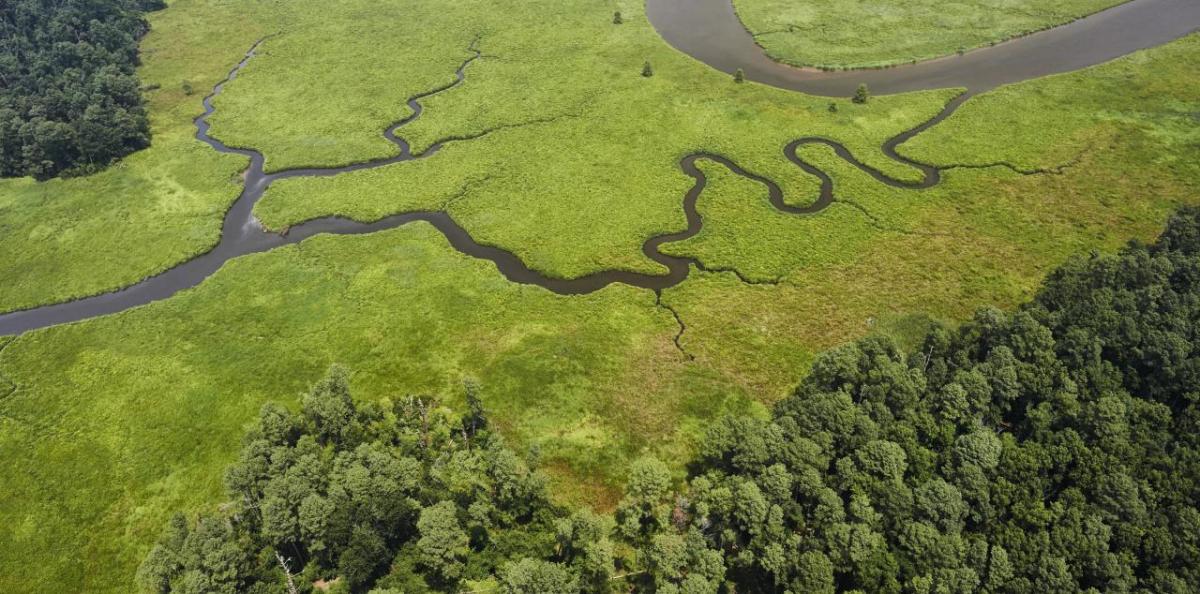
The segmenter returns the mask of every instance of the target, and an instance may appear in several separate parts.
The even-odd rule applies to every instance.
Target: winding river
[[[1200,0],[1133,0],[1064,25],[964,54],[886,69],[830,72],[788,66],[769,59],[735,14],[731,0],[646,0],[647,15],[657,31],[673,47],[718,70],[730,73],[741,67],[749,80],[814,95],[850,97],[859,83],[866,83],[876,95],[942,88],[966,88],[974,95],[1002,85],[1096,65],[1133,52],[1166,43],[1195,31],[1200,25]]]
[[[213,100],[253,57],[261,40],[247,52],[244,59],[203,99],[204,113],[196,119],[196,138],[219,152],[241,155],[251,159],[241,194],[224,217],[220,241],[212,250],[121,290],[76,300],[0,315],[0,336],[111,314],[162,299],[200,283],[232,258],[298,242],[319,233],[360,234],[395,228],[413,221],[425,221],[441,231],[453,247],[464,254],[494,262],[502,275],[514,282],[540,286],[559,294],[590,293],[616,282],[658,291],[682,282],[698,261],[661,254],[659,246],[695,236],[703,226],[696,203],[707,182],[697,163],[707,159],[766,186],[774,208],[799,215],[817,213],[835,202],[830,176],[798,155],[797,148],[808,143],[830,145],[841,158],[885,184],[901,188],[927,188],[938,184],[943,169],[907,159],[896,152],[896,146],[942,121],[970,97],[997,86],[1098,64],[1137,50],[1160,45],[1200,28],[1200,0],[1135,0],[1063,26],[958,56],[881,70],[826,72],[785,66],[769,59],[737,19],[729,0],[646,0],[647,13],[654,27],[669,44],[712,67],[730,73],[741,67],[749,80],[816,95],[848,97],[859,83],[867,83],[876,94],[954,87],[967,88],[932,119],[885,142],[881,150],[890,158],[921,170],[921,182],[898,181],[858,161],[844,146],[824,138],[804,137],[785,145],[784,157],[822,181],[820,196],[804,208],[785,204],[781,188],[771,180],[747,171],[723,156],[706,153],[690,154],[679,162],[683,172],[697,180],[682,200],[688,226],[684,231],[652,237],[643,244],[644,255],[668,268],[666,276],[619,271],[604,271],[571,280],[548,277],[529,268],[513,253],[478,243],[444,211],[415,212],[392,216],[367,224],[335,216],[311,220],[280,234],[265,231],[251,212],[273,181],[291,177],[329,176],[429,157],[445,144],[469,138],[446,138],[415,155],[396,131],[422,115],[421,100],[463,83],[468,66],[481,55],[472,42],[471,56],[460,65],[453,82],[408,99],[412,114],[387,128],[382,134],[401,149],[395,157],[332,168],[304,168],[265,174],[263,154],[255,150],[230,148],[208,134]]]

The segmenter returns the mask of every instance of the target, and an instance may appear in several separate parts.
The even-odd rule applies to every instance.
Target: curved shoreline
[[[723,166],[733,173],[766,186],[770,203],[781,212],[799,215],[818,214],[836,201],[830,176],[795,153],[804,144],[821,144],[831,147],[844,160],[891,187],[917,189],[937,185],[941,169],[903,158],[890,149],[906,138],[943,120],[966,99],[967,93],[952,99],[936,117],[889,140],[884,146],[885,154],[904,164],[920,169],[926,175],[919,184],[896,180],[856,159],[844,145],[822,137],[803,137],[786,145],[783,156],[822,181],[819,199],[806,206],[787,205],[782,188],[772,180],[745,169],[727,157],[712,153],[692,153],[679,162],[682,172],[696,180],[681,203],[687,223],[685,230],[652,236],[642,244],[643,255],[667,268],[668,274],[660,275],[617,270],[602,271],[571,279],[553,278],[530,268],[514,252],[479,243],[444,211],[418,211],[392,215],[367,224],[336,216],[317,218],[291,227],[285,234],[266,231],[253,215],[253,207],[273,181],[290,177],[324,176],[377,167],[430,156],[451,139],[437,141],[420,155],[414,155],[404,140],[396,136],[396,130],[422,115],[421,99],[453,88],[465,80],[465,68],[480,55],[473,42],[470,48],[474,55],[459,65],[454,82],[414,96],[407,102],[414,113],[387,128],[383,134],[402,148],[398,156],[339,167],[285,170],[271,174],[263,173],[263,155],[257,151],[229,147],[209,136],[207,118],[214,110],[211,101],[250,60],[263,40],[257,41],[224,80],[218,83],[203,101],[206,113],[196,118],[196,138],[220,152],[244,155],[250,159],[242,193],[225,215],[220,242],[212,250],[127,287],[99,295],[0,315],[0,336],[107,315],[163,299],[201,283],[232,258],[295,243],[321,233],[356,235],[392,229],[417,221],[428,223],[444,235],[452,248],[470,257],[491,261],[508,281],[536,286],[564,295],[588,294],[617,283],[659,292],[685,281],[692,267],[708,270],[697,258],[665,255],[659,248],[664,244],[692,238],[702,230],[703,222],[697,203],[708,179],[697,164],[703,159]]]
[[[573,279],[552,278],[528,267],[514,252],[478,243],[444,211],[408,212],[365,223],[335,216],[312,219],[278,234],[265,230],[253,215],[253,207],[275,180],[293,177],[329,176],[433,156],[443,144],[468,138],[444,138],[415,155],[396,131],[423,115],[422,99],[454,88],[465,81],[465,69],[481,55],[475,39],[468,48],[472,55],[461,63],[452,82],[415,95],[406,101],[412,112],[385,129],[382,135],[401,149],[396,156],[337,167],[291,169],[265,174],[263,153],[255,150],[230,147],[210,136],[208,119],[215,110],[211,102],[254,56],[264,37],[255,43],[227,76],[203,99],[204,113],[195,119],[196,138],[219,152],[249,157],[242,193],[224,215],[220,242],[207,252],[122,289],[71,301],[0,314],[0,336],[111,314],[163,299],[201,283],[232,258],[299,242],[320,233],[363,234],[391,229],[416,221],[428,222],[442,233],[454,249],[466,255],[494,263],[502,275],[512,282],[535,285],[562,295],[586,294],[619,283],[660,292],[685,280],[692,266],[706,270],[697,258],[669,256],[660,252],[661,245],[697,236],[704,224],[696,204],[708,181],[696,163],[704,159],[767,187],[770,204],[781,212],[803,216],[818,213],[836,202],[831,176],[798,155],[799,147],[815,143],[830,147],[842,159],[882,183],[895,188],[920,190],[938,185],[942,172],[955,166],[939,167],[903,157],[895,148],[947,118],[969,98],[982,91],[1007,82],[1042,76],[1046,69],[1077,63],[1091,66],[1098,55],[1084,42],[1083,56],[1065,60],[1058,54],[1062,39],[1046,41],[1047,33],[1066,30],[1093,17],[1019,40],[1041,40],[1035,48],[1047,59],[1028,68],[1011,69],[1013,55],[1001,56],[995,70],[975,76],[985,84],[954,84],[962,65],[939,61],[892,69],[849,73],[819,73],[794,69],[768,59],[733,14],[733,24],[774,70],[746,70],[747,78],[774,85],[760,76],[784,68],[795,78],[778,85],[812,94],[857,85],[864,75],[886,82],[881,92],[896,92],[907,85],[920,84],[922,89],[961,85],[969,89],[949,101],[936,116],[887,140],[880,149],[889,159],[921,171],[922,179],[916,183],[895,179],[857,159],[844,145],[823,137],[801,137],[783,147],[784,157],[822,182],[817,200],[803,207],[786,204],[781,187],[770,179],[748,171],[727,157],[701,151],[681,158],[679,168],[696,182],[681,201],[687,224],[684,230],[650,237],[641,245],[644,255],[668,269],[665,276],[609,269]],[[1137,6],[1143,18],[1147,7],[1186,7],[1182,14],[1172,15],[1194,25],[1182,26],[1173,18],[1150,18],[1148,32],[1141,27],[1117,46],[1131,51],[1167,42],[1195,29],[1200,22],[1200,3],[1193,0],[1134,0],[1102,12],[1101,28],[1109,26],[1115,9]],[[666,41],[682,50],[668,33],[694,25],[694,14],[673,22],[666,32],[660,26],[665,13],[654,10],[686,5],[732,10],[731,0],[647,0],[647,13]],[[927,69],[945,63],[948,76],[929,78]],[[706,33],[703,27],[687,34],[692,42]],[[731,24],[718,18],[707,23],[719,29]],[[1092,35],[1095,30],[1074,28],[1074,35]],[[995,46],[973,55],[992,54]]]
[[[785,33],[796,34],[795,30],[779,30],[756,33],[748,27],[736,4],[731,0],[735,14],[748,34],[753,38],[764,54],[777,63],[794,68],[807,69],[824,72],[863,71],[892,68],[950,58],[1012,42],[1019,39],[1068,25],[1074,22],[1097,14],[1133,0],[1118,0],[1112,5],[1075,16],[1062,21],[969,46],[964,46],[948,52],[903,60],[881,61],[874,63],[850,64],[829,64],[799,63],[775,56],[759,41],[759,37]]]
[[[1195,0],[1132,0],[1059,26],[966,53],[883,69],[827,71],[790,66],[768,57],[736,15],[731,0],[646,0],[646,13],[652,25],[669,45],[718,70],[731,74],[741,67],[747,80],[813,95],[849,98],[859,83],[866,83],[876,95],[944,88],[965,88],[977,93],[1010,83],[1093,66],[1142,49],[1157,46],[1196,31],[1200,24],[1200,3]]]
[[[265,230],[253,215],[253,207],[273,182],[279,179],[304,176],[330,176],[351,171],[374,168],[433,155],[445,143],[455,139],[441,139],[419,154],[413,154],[406,141],[396,136],[396,130],[418,118],[423,110],[420,100],[455,87],[465,79],[464,69],[481,55],[473,41],[468,50],[473,54],[461,63],[452,82],[413,96],[406,101],[412,113],[388,127],[382,134],[400,148],[400,153],[392,157],[331,168],[309,168],[284,170],[268,174],[264,172],[264,156],[257,150],[230,147],[209,135],[210,125],[207,120],[215,111],[212,100],[248,63],[268,36],[255,42],[236,66],[201,100],[205,112],[193,120],[196,127],[194,137],[219,152],[247,157],[250,162],[243,176],[243,189],[238,197],[224,214],[219,242],[207,251],[123,288],[87,297],[0,314],[0,336],[111,314],[170,297],[182,290],[195,286],[214,273],[227,261],[238,256],[267,251],[284,245],[293,244],[320,233],[343,234],[370,233],[381,229],[379,223],[361,224],[338,217],[323,217],[294,226],[285,233],[275,233]]]

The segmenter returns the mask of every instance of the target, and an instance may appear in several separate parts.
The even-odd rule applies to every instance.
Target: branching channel
[[[263,154],[253,149],[230,147],[209,135],[208,119],[214,111],[212,100],[246,66],[265,39],[255,43],[236,66],[203,100],[204,113],[195,119],[196,138],[219,152],[242,155],[250,160],[241,194],[225,215],[220,242],[208,252],[120,290],[97,296],[0,315],[0,335],[21,333],[28,330],[105,315],[162,299],[200,283],[232,258],[298,242],[318,234],[365,234],[394,228],[416,221],[427,222],[444,234],[451,246],[465,255],[491,261],[506,278],[514,282],[535,285],[563,295],[591,293],[616,282],[655,291],[658,305],[670,309],[661,302],[661,290],[683,283],[693,268],[713,272],[731,272],[745,284],[778,284],[783,280],[752,280],[734,268],[707,268],[696,258],[665,255],[659,247],[696,236],[704,224],[696,205],[708,179],[696,163],[702,160],[722,165],[733,173],[766,186],[772,206],[782,212],[802,216],[818,214],[836,201],[831,175],[799,156],[796,149],[813,143],[831,147],[839,157],[887,186],[916,191],[938,185],[943,170],[963,166],[939,167],[911,160],[897,153],[895,147],[944,120],[973,95],[967,91],[949,101],[937,116],[884,142],[882,152],[891,159],[923,172],[921,181],[913,182],[894,179],[857,159],[844,145],[826,138],[802,137],[784,146],[783,156],[822,182],[819,197],[809,205],[797,206],[786,204],[779,184],[745,169],[727,157],[711,153],[694,153],[680,160],[681,171],[697,180],[681,201],[687,224],[684,230],[650,237],[642,245],[644,255],[666,268],[666,275],[616,270],[606,270],[571,279],[556,278],[530,268],[514,252],[479,243],[447,213],[447,208],[489,177],[469,181],[438,210],[395,214],[369,223],[338,216],[321,217],[294,225],[281,234],[264,228],[253,215],[254,206],[274,181],[294,177],[325,177],[434,156],[444,144],[475,140],[503,130],[555,122],[580,115],[567,113],[496,125],[473,133],[444,137],[416,155],[397,131],[423,115],[422,100],[464,84],[468,66],[483,57],[478,36],[466,47],[470,55],[456,69],[453,80],[407,99],[411,113],[385,129],[382,135],[401,149],[395,156],[337,167],[292,169],[266,174]],[[860,204],[842,200],[865,215],[877,228],[887,227]],[[677,348],[685,326],[677,313],[671,310],[681,329],[675,340]]]

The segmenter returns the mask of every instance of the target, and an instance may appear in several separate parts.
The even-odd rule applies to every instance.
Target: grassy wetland
[[[794,0],[734,0],[734,6],[742,22],[769,55],[779,61],[793,65],[835,69],[884,67],[937,58],[990,45],[1063,24],[1121,3],[1124,0],[1071,0],[1049,3],[1026,0],[999,3],[976,0],[945,2],[922,0],[901,3],[888,0],[813,3]]]
[[[686,281],[658,292],[618,284],[571,297],[507,281],[490,262],[461,254],[424,222],[355,237],[324,236],[233,260],[192,290],[130,311],[0,339],[0,452],[9,476],[0,506],[0,591],[124,592],[170,511],[211,509],[221,502],[221,474],[263,401],[303,391],[334,363],[347,364],[362,399],[428,394],[461,408],[463,380],[477,379],[497,428],[519,449],[538,447],[562,504],[609,510],[616,502],[630,461],[646,452],[683,464],[701,430],[724,413],[761,416],[803,378],[816,352],[874,332],[913,341],[932,320],[961,321],[979,306],[1012,306],[1029,298],[1047,272],[1071,256],[1153,238],[1171,211],[1199,196],[1198,138],[1200,38],[1195,35],[1093,68],[1015,84],[973,97],[951,117],[899,147],[901,155],[942,169],[941,184],[920,190],[886,185],[821,146],[801,146],[797,154],[831,177],[835,201],[815,215],[786,214],[768,203],[768,187],[708,160],[698,165],[708,180],[695,205],[704,225],[694,237],[663,245],[661,252],[697,261]],[[246,158],[217,153],[193,137],[201,99],[260,38],[260,51],[214,101],[211,134],[228,145],[261,151],[268,172],[359,163],[399,154],[381,132],[411,114],[408,99],[453,82],[455,70],[478,49],[461,85],[421,100],[422,115],[397,130],[415,155],[448,140],[425,158],[332,176],[282,179],[269,188],[253,212],[267,229],[281,230],[332,215],[367,222],[410,211],[444,211],[480,244],[502,248],[545,277],[571,279],[606,270],[666,273],[640,249],[648,238],[686,228],[681,199],[697,181],[680,170],[680,159],[697,151],[720,155],[779,185],[788,206],[816,201],[820,181],[784,157],[784,145],[806,135],[832,139],[892,179],[915,183],[921,172],[881,153],[880,144],[938,114],[959,89],[877,97],[862,105],[736,81],[672,49],[657,36],[637,2],[363,2],[176,0],[150,17],[139,74],[147,89],[154,144],[96,175],[47,181],[0,179],[0,311],[20,310],[119,289],[210,249],[219,240],[222,215],[238,195]],[[838,53],[835,33],[801,49],[780,42],[778,52],[822,56],[822,63],[859,65],[937,55],[1092,12],[1113,2],[1089,0],[1034,14],[979,17],[965,39],[937,36],[927,47],[857,30],[872,51]],[[755,31],[754,11],[798,19],[774,2],[739,0],[739,14]],[[919,37],[930,22],[911,6],[913,20],[886,21],[895,34]]]

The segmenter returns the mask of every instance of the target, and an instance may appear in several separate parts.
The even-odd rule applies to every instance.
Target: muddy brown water
[[[967,90],[949,102],[937,116],[886,141],[881,150],[890,158],[922,172],[919,182],[898,181],[860,162],[844,145],[818,136],[799,138],[784,146],[784,156],[821,181],[821,192],[813,203],[801,207],[786,205],[781,188],[773,181],[746,170],[722,155],[696,152],[681,159],[680,169],[697,181],[682,199],[687,225],[684,231],[652,237],[643,244],[644,255],[666,267],[668,274],[658,275],[611,270],[572,279],[552,278],[530,268],[510,251],[478,243],[444,211],[411,212],[365,224],[336,216],[310,220],[281,233],[267,232],[252,215],[253,206],[275,180],[293,177],[329,176],[433,156],[446,143],[470,138],[447,138],[416,155],[396,132],[423,114],[421,99],[454,88],[465,80],[465,71],[480,55],[473,42],[472,55],[459,66],[451,83],[412,97],[407,103],[413,112],[382,133],[400,149],[397,156],[339,167],[295,169],[265,174],[263,155],[258,151],[229,147],[209,135],[208,117],[214,112],[212,101],[252,58],[261,41],[255,44],[240,63],[203,100],[204,114],[196,118],[196,138],[220,152],[243,155],[250,160],[241,194],[224,217],[220,241],[212,250],[118,291],[0,315],[0,336],[116,313],[166,298],[200,283],[232,258],[298,242],[318,234],[364,234],[395,228],[413,221],[425,221],[443,233],[455,249],[472,257],[489,260],[512,282],[536,285],[560,294],[584,294],[618,283],[659,291],[684,281],[692,266],[703,268],[695,259],[668,256],[658,251],[661,245],[695,236],[703,226],[696,203],[707,182],[697,163],[706,159],[765,186],[773,207],[799,216],[817,213],[836,201],[829,174],[799,157],[796,150],[807,143],[830,146],[838,156],[888,186],[913,189],[930,188],[938,183],[943,169],[904,158],[895,147],[943,120],[973,95],[1001,85],[1086,67],[1182,37],[1200,27],[1200,0],[1135,0],[1063,26],[958,56],[880,70],[830,72],[793,68],[770,60],[737,19],[729,0],[647,0],[647,13],[653,26],[671,46],[714,68],[731,73],[740,67],[748,80],[814,95],[848,97],[861,82],[877,94],[959,87]]]

